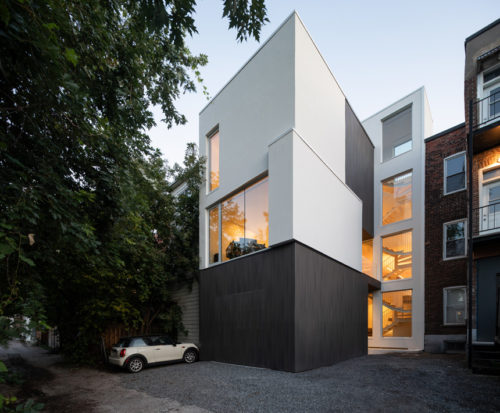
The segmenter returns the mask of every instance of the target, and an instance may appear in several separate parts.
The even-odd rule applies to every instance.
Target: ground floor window
[[[209,264],[224,261],[266,248],[269,244],[268,183],[269,179],[265,178],[248,187],[220,203],[209,210]]]
[[[443,316],[445,325],[465,325],[466,299],[466,289],[463,285],[458,287],[449,287],[443,289]]]
[[[383,321],[383,337],[412,337],[412,290],[400,290],[402,291],[382,292],[383,309],[383,313],[382,317]]]

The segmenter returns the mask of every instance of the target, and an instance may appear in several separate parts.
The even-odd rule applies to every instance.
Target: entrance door
[[[496,333],[495,340],[499,345],[500,343],[500,273],[499,273],[497,274],[496,275]]]

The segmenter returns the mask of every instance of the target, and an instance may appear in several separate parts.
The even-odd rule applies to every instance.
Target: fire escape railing
[[[481,99],[476,100],[473,105],[473,120],[472,124],[474,129],[478,129],[490,123],[500,120],[500,90],[487,96]]]
[[[482,235],[485,233],[492,231],[500,230],[500,201],[476,208],[473,209],[473,227],[474,235]]]

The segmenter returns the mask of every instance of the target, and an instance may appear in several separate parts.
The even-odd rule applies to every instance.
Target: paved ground
[[[295,412],[358,411],[411,412],[441,411],[446,412],[500,412],[500,378],[470,374],[460,356],[408,354],[373,355],[347,361],[333,366],[295,374],[210,362],[199,362],[192,365],[179,364],[152,368],[135,375],[115,370],[97,370],[71,367],[62,363],[59,357],[36,348],[26,348],[17,344],[6,352],[0,350],[0,358],[6,359],[6,353],[19,354],[27,363],[13,359],[33,377],[24,387],[23,391],[45,402],[49,411],[66,412],[191,412],[211,411],[216,412]]]

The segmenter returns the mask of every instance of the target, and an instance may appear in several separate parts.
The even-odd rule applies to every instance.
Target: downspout
[[[473,175],[472,171],[473,165],[473,139],[474,135],[473,128],[473,101],[469,100],[469,122],[468,145],[467,155],[468,165],[468,214],[467,212],[468,220],[468,251],[467,292],[468,295],[467,300],[467,357],[468,367],[472,369],[472,296],[473,262],[473,239],[472,235],[473,227],[473,188],[472,190],[473,183],[472,179]]]

